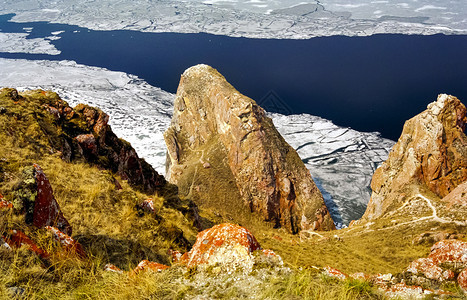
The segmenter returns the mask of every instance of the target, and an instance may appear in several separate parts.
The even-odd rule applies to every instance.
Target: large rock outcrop
[[[241,94],[225,80],[223,76],[214,69],[206,65],[198,65],[188,69],[183,73],[177,93],[171,125],[164,135],[168,150],[167,165],[167,177],[169,181],[178,185],[181,192],[198,202],[222,209],[232,207],[232,213],[240,207],[259,213],[264,219],[295,233],[302,229],[326,230],[334,228],[334,224],[324,203],[322,195],[314,183],[309,172],[293,148],[289,146],[276,130],[270,118],[266,117],[265,111],[251,99]]]
[[[250,273],[254,265],[263,263],[271,265],[282,265],[282,258],[274,253],[272,250],[262,249],[259,243],[250,231],[243,227],[235,224],[228,223],[224,223],[205,230],[199,233],[195,243],[190,251],[186,253],[180,258],[179,262],[186,265],[188,267],[192,267],[201,265],[212,266],[218,266],[225,271],[230,272],[241,270],[246,273]]]
[[[376,171],[372,179],[371,186],[373,192],[363,219],[370,220],[381,216],[398,207],[408,198],[423,191],[434,194],[441,198],[446,196],[467,180],[467,138],[465,134],[467,119],[465,106],[455,97],[443,94],[438,96],[437,101],[430,104],[426,110],[405,123],[401,136],[391,151],[387,160]],[[449,197],[446,202],[457,202]]]
[[[11,117],[19,117],[22,110],[35,109],[35,118],[39,127],[36,136],[37,153],[51,147],[53,152],[58,152],[65,161],[74,161],[81,158],[91,163],[112,171],[120,176],[131,185],[149,193],[160,191],[166,187],[166,182],[163,176],[158,174],[144,159],[139,158],[134,148],[126,141],[117,137],[108,123],[110,117],[100,109],[79,103],[75,108],[71,107],[55,93],[50,91],[37,90],[21,92],[11,88],[2,88],[0,92],[0,97],[5,97],[5,101],[16,103],[17,111],[12,110],[6,110],[5,114]],[[21,108],[27,104],[29,108]]]

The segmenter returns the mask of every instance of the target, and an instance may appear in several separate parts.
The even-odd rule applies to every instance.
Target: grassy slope
[[[159,274],[143,274],[135,276],[120,275],[101,271],[108,261],[126,270],[133,268],[142,258],[170,264],[167,254],[167,248],[181,248],[174,240],[180,228],[188,240],[193,241],[196,233],[190,223],[179,211],[164,207],[162,198],[155,195],[147,195],[135,190],[115,175],[79,160],[69,164],[59,158],[59,154],[50,147],[49,138],[41,128],[40,123],[54,126],[53,118],[41,108],[41,92],[34,92],[24,101],[14,102],[0,93],[0,106],[6,109],[0,115],[0,192],[8,199],[13,198],[13,187],[19,179],[22,168],[38,163],[49,178],[62,211],[73,227],[73,237],[81,242],[91,257],[83,262],[73,259],[53,258],[53,268],[45,268],[38,258],[25,249],[13,253],[0,247],[0,299],[8,296],[6,287],[18,286],[26,289],[28,298],[49,299],[53,298],[68,299],[83,298],[106,299],[165,298],[190,297],[203,292],[203,288],[193,288],[189,271],[177,267]],[[401,272],[412,259],[428,255],[430,245],[412,245],[412,237],[438,224],[429,225],[389,227],[395,225],[389,220],[380,220],[369,228],[358,227],[332,232],[321,232],[322,238],[312,235],[308,237],[288,234],[282,230],[273,229],[252,216],[228,214],[224,211],[201,210],[206,222],[236,221],[251,230],[263,247],[275,250],[295,272],[278,276],[272,276],[257,289],[256,298],[291,299],[304,297],[310,299],[336,299],[381,298],[360,282],[350,282],[340,283],[318,276],[316,270],[306,267],[331,265],[347,273],[360,272],[374,273]],[[22,217],[3,210],[0,214],[0,233],[12,228],[19,228],[32,235],[44,249],[59,249],[46,232],[27,226]],[[159,218],[146,214],[140,216],[134,206],[148,197],[152,197],[155,201]],[[242,295],[232,286],[224,287],[215,294],[220,298],[230,298],[234,295]],[[115,190],[114,177],[122,184],[123,190]],[[198,168],[198,181],[208,169]],[[456,231],[465,230],[448,226],[448,230]],[[221,196],[222,190],[215,193]]]

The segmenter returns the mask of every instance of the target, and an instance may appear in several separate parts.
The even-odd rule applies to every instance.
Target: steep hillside
[[[98,109],[82,105],[71,108],[54,93],[40,90],[19,93],[13,89],[1,89],[0,95],[0,193],[13,207],[12,211],[2,211],[0,233],[8,235],[11,230],[21,230],[43,241],[44,230],[37,231],[36,213],[43,182],[50,180],[50,191],[54,196],[62,216],[69,224],[62,226],[54,222],[46,225],[53,225],[70,234],[83,245],[85,251],[105,263],[112,263],[123,269],[130,268],[141,260],[149,258],[166,264],[170,262],[167,250],[171,248],[186,251],[194,241],[197,231],[197,211],[193,203],[178,199],[176,187],[171,185],[149,165],[139,158],[131,145],[115,136],[107,124],[108,116]],[[147,212],[141,204],[151,198],[155,212]]]

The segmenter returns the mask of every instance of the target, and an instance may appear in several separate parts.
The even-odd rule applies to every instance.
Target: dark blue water
[[[454,36],[376,35],[368,37],[346,37],[340,36],[316,38],[305,40],[274,40],[235,38],[206,34],[144,33],[132,31],[94,31],[74,26],[41,22],[17,24],[8,21],[13,15],[0,16],[0,29],[5,32],[24,32],[23,27],[33,27],[30,38],[50,36],[50,32],[62,30],[61,39],[52,42],[62,53],[56,56],[44,55],[0,53],[0,57],[30,59],[73,60],[81,64],[96,66],[137,75],[153,85],[174,93],[182,72],[187,68],[198,63],[208,64],[218,69],[239,91],[261,103],[268,109],[291,113],[308,113],[329,119],[340,125],[363,131],[380,131],[384,137],[395,139],[399,137],[404,121],[425,109],[428,103],[434,101],[439,93],[453,94],[467,103],[467,36]]]

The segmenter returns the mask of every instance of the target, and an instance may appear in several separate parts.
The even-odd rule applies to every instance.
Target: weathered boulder
[[[251,99],[239,93],[214,69],[206,65],[197,65],[186,70],[182,75],[174,105],[174,111],[171,125],[164,135],[168,150],[167,161],[167,179],[180,187],[180,192],[201,203],[216,207],[221,210],[228,207],[233,215],[241,212],[232,210],[243,207],[258,213],[266,220],[295,233],[303,229],[327,230],[335,228],[320,192],[314,183],[309,172],[294,149],[285,142],[263,110]]]
[[[403,201],[421,189],[426,189],[442,198],[446,196],[458,186],[467,180],[467,138],[464,132],[466,127],[467,119],[465,106],[455,97],[443,94],[438,96],[437,101],[430,104],[426,110],[405,123],[401,136],[391,151],[387,160],[376,171],[372,179],[371,186],[373,192],[363,219],[370,220],[379,217],[400,206]]]
[[[465,264],[467,267],[467,243],[459,240],[444,240],[439,242],[432,246],[431,251],[428,257],[434,259],[432,260],[437,264],[449,262],[455,262]]]
[[[54,196],[51,184],[42,170],[37,164],[34,164],[35,174],[37,189],[37,194],[34,203],[33,224],[40,228],[47,226],[54,226],[64,232],[68,235],[72,235],[72,228],[61,211],[59,205]]]
[[[153,199],[149,198],[145,200],[139,205],[139,206],[142,210],[153,214],[155,213],[155,211]]]
[[[180,262],[188,267],[198,266],[199,265],[218,266],[226,272],[242,271],[248,274],[256,263],[277,264],[282,264],[282,259],[272,251],[261,249],[260,245],[254,236],[245,228],[238,225],[227,223],[223,223],[215,226],[199,233],[195,243],[190,251],[186,253],[180,258]]]
[[[442,282],[448,280],[454,280],[459,273],[465,268],[467,267],[467,242],[456,240],[443,240],[432,246],[430,254],[427,258],[421,258],[413,261],[405,271],[404,276],[413,282],[419,284],[426,282],[426,279],[434,280],[438,282]]]

